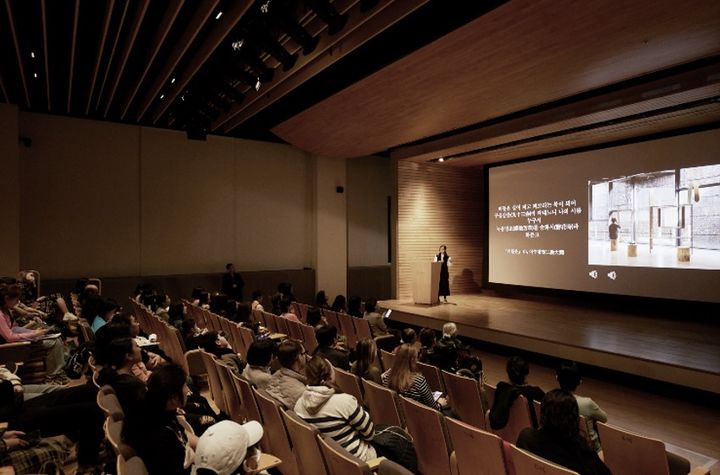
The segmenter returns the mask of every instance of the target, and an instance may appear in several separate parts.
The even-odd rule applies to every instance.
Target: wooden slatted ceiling
[[[114,39],[105,71],[95,106],[95,110],[99,108],[105,88],[106,82],[109,76],[110,71],[113,65],[113,59],[115,55],[125,21],[127,17],[130,2],[125,2],[122,8],[122,12],[116,34]]]
[[[85,114],[89,113],[96,82],[105,45],[115,0],[110,0],[106,3],[106,7],[104,15],[103,26],[97,51],[95,65],[88,95],[88,99],[86,105]]]
[[[720,2],[693,0],[677,9],[677,2],[641,0],[621,3],[596,0],[577,2],[570,0],[513,0],[271,129],[280,137],[301,149],[324,156],[341,157],[362,156],[635,77],[720,53]]]
[[[5,0],[5,4],[9,21],[10,28],[14,44],[18,66],[22,83],[27,108],[31,108],[31,103],[23,65],[22,57],[16,29],[14,19],[12,5],[10,0]]]
[[[454,259],[450,271],[451,294],[478,292],[482,283],[484,219],[485,210],[482,169],[464,169],[428,164],[419,164],[400,160],[397,164],[397,266],[396,279],[397,299],[412,298],[413,265],[417,262],[428,262],[441,244],[447,244],[449,255]]]
[[[47,109],[51,110],[50,78],[49,63],[48,37],[47,20],[46,0],[41,0],[42,32],[43,30],[43,51],[45,70],[45,77],[47,104]]]

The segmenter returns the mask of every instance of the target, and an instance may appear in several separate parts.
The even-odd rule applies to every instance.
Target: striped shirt
[[[374,437],[374,425],[369,415],[358,402],[354,396],[347,394],[336,394],[333,389],[323,386],[307,386],[305,391],[295,406],[295,412],[304,420],[317,428],[320,432],[336,441],[349,452],[364,461],[368,461],[377,457],[374,447],[369,442]]]
[[[398,391],[401,395],[414,400],[429,407],[439,410],[441,409],[440,404],[435,401],[433,394],[428,385],[426,378],[420,373],[414,373],[412,383],[408,389],[404,391]],[[389,387],[391,373],[391,369],[381,375],[383,385]]]

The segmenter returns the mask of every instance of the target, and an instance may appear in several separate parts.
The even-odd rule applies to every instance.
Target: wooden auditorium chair
[[[334,367],[335,377],[335,382],[344,393],[352,395],[357,399],[360,404],[364,404],[364,398],[362,392],[360,378],[354,374],[336,367]]]
[[[278,468],[283,475],[300,475],[297,459],[303,455],[294,451],[281,413],[282,409],[280,403],[262,390],[252,389],[261,415],[264,432],[263,438],[267,438],[270,452],[281,459],[282,461]]]
[[[484,407],[481,394],[480,384],[477,380],[444,371],[442,371],[442,375],[448,400],[452,402],[453,411],[462,421],[473,426],[484,430],[486,429],[485,412],[488,408]]]
[[[362,378],[364,400],[372,419],[375,424],[384,424],[405,427],[404,419],[399,404],[398,394],[395,391]]]
[[[579,475],[578,473],[546,460],[533,454],[520,449],[513,445],[511,448],[514,467],[516,475]],[[639,472],[636,475],[643,473],[649,474],[653,472]]]
[[[438,411],[414,400],[400,396],[401,405],[405,418],[408,433],[412,436],[415,449],[417,454],[418,470],[424,475],[445,475],[450,473],[450,460],[451,446],[447,437],[442,414]]]
[[[328,474],[318,440],[319,433],[318,429],[308,423],[291,411],[282,411],[281,413],[288,431],[293,446],[296,453],[302,455],[297,457],[298,466],[301,474],[328,475]]]
[[[451,456],[451,464],[454,475],[512,475],[514,471],[506,459],[503,448],[503,440],[498,436],[480,429],[469,424],[449,417],[445,419],[448,434],[453,448]]]

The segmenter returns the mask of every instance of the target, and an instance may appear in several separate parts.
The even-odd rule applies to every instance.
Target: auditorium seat
[[[445,419],[448,434],[453,448],[451,461],[455,467],[457,475],[502,475],[509,473],[503,450],[503,440],[497,436],[466,423],[450,418]],[[477,462],[482,459],[482,463]]]
[[[315,330],[311,325],[301,324],[301,329],[303,336],[302,340],[304,344],[305,349],[308,354],[313,354],[318,345],[317,340],[315,334]]]
[[[353,317],[347,314],[338,312],[337,316],[339,324],[339,333],[345,336],[347,342],[348,348],[355,348],[357,341],[357,336],[355,332],[355,327],[353,321]]]
[[[379,349],[382,364],[385,371],[386,371],[392,368],[392,365],[394,361],[395,355],[392,353],[388,351],[380,349],[380,351]]]
[[[482,388],[483,388],[486,396],[487,402],[487,406],[486,410],[490,410],[494,404],[494,400],[496,388],[495,386],[483,382],[482,384]]]
[[[221,383],[216,365],[214,361],[214,356],[204,351],[201,351],[202,358],[208,377],[208,381],[210,389],[211,397],[216,406],[222,411],[228,412],[226,410],[224,399],[222,383]]]
[[[443,393],[445,392],[445,389],[441,379],[440,370],[435,366],[423,363],[418,361],[417,364],[418,371],[423,374],[429,386],[432,391],[439,391]]]
[[[525,428],[529,427],[533,427],[530,411],[527,399],[524,396],[520,395],[513,403],[511,407],[507,425],[503,428],[498,430],[493,430],[493,432],[504,440],[512,444],[516,443],[520,432]]]
[[[124,412],[115,392],[111,386],[105,384],[97,393],[96,400],[99,407],[108,419],[115,421],[124,420]]]
[[[117,475],[148,475],[147,469],[144,463],[140,457],[135,456],[127,460],[123,456],[118,456],[117,461]]]
[[[123,420],[113,420],[108,417],[105,421],[103,426],[106,439],[111,446],[116,455],[127,460],[136,455],[133,448],[122,440],[122,433],[124,422]]]
[[[241,397],[241,412],[243,421],[254,420],[262,423],[262,418],[254,393],[252,385],[248,380],[234,374],[231,374],[233,383]],[[260,442],[260,446],[264,452],[270,452],[269,447],[269,442],[267,437],[263,436]]]
[[[295,452],[292,447],[281,413],[282,409],[280,403],[262,390],[252,389],[261,415],[264,432],[263,438],[268,439],[269,452],[283,460],[278,469],[285,475],[300,475],[296,459],[303,455],[297,452],[297,458]]]
[[[372,467],[376,467],[380,464],[380,459],[375,459],[371,462],[367,463],[354,456],[345,450],[340,444],[329,438],[318,435],[318,440],[328,471],[329,475],[372,475]]]
[[[295,340],[302,342],[303,338],[303,334],[301,326],[303,324],[290,320],[286,319],[286,323],[288,328],[288,337]]]
[[[318,441],[319,432],[317,428],[307,423],[293,412],[283,410],[281,413],[288,431],[293,446],[296,453],[302,455],[297,457],[298,466],[301,474],[327,475],[327,471]]]
[[[233,373],[231,368],[221,360],[215,358],[214,362],[216,366],[218,376],[222,386],[222,392],[224,403],[226,409],[225,411],[234,422],[242,423],[241,399],[239,394],[233,383],[231,374]]]
[[[449,401],[451,402],[454,413],[464,422],[480,429],[486,429],[485,416],[486,409],[483,404],[479,382],[475,379],[461,376],[444,371],[441,371]]]
[[[555,464],[535,455],[518,448],[513,445],[511,448],[514,467],[516,475],[579,475],[578,473]],[[653,472],[637,472],[636,475],[642,474],[649,474],[658,475]]]
[[[336,367],[334,368],[335,376],[335,382],[343,392],[355,396],[359,403],[362,404],[364,400],[359,377],[354,374]]]
[[[597,427],[603,450],[604,461],[614,475],[626,475],[644,473],[662,475],[666,475],[670,473],[665,445],[662,441],[639,435],[612,425],[598,422]],[[706,475],[711,472],[703,467],[698,467],[688,472],[693,475]]]
[[[424,475],[445,475],[450,473],[450,458],[451,448],[447,438],[442,414],[438,411],[408,398],[400,396],[401,406],[406,419],[407,430],[412,437],[418,460],[418,470]]]
[[[362,379],[364,396],[364,400],[372,419],[375,424],[384,424],[404,427],[405,425],[399,404],[397,393],[390,389],[367,380]]]
[[[327,320],[328,324],[337,328],[339,333],[341,333],[341,329],[339,321],[337,312],[327,309],[322,309],[322,314],[325,318]]]

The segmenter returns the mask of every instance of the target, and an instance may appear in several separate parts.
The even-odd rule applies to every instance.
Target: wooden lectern
[[[434,304],[438,303],[439,299],[438,293],[439,289],[440,272],[442,264],[441,262],[417,262],[414,266],[413,295],[415,304]]]

